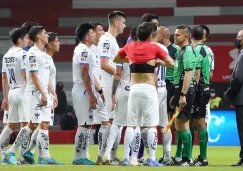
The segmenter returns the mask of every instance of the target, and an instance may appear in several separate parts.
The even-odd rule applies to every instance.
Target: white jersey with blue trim
[[[48,92],[48,86],[50,74],[50,68],[49,61],[44,51],[42,51],[35,46],[34,46],[30,48],[31,49],[27,52],[26,61],[26,67],[27,85],[25,91],[31,91],[36,90],[36,88],[31,78],[30,73],[33,72],[38,72],[38,76],[41,86],[44,90],[46,92]]]
[[[156,70],[158,78],[158,87],[165,87],[166,83],[165,82],[166,71],[166,67],[162,66],[160,66],[156,68]],[[153,43],[157,45],[166,52],[167,52],[168,55],[169,53],[167,47],[159,43]]]
[[[94,60],[93,53],[92,53],[90,48],[84,44],[82,43],[81,43],[75,47],[72,61],[73,73],[73,80],[74,84],[78,84],[82,85],[83,83],[82,76],[82,72],[80,66],[81,65],[89,65],[89,71],[88,71],[90,78],[90,82],[92,90],[94,89],[94,85],[93,68]]]
[[[56,89],[56,67],[54,63],[53,59],[50,55],[46,54],[47,57],[49,61],[50,67],[50,80],[52,84],[54,92]]]
[[[93,73],[96,78],[96,79],[100,84],[101,76],[100,62],[100,58],[97,50],[97,46],[93,45],[90,47],[90,48],[93,54],[92,54],[94,62],[93,67]]]
[[[26,85],[25,81],[22,75],[21,70],[23,70],[25,69],[25,65],[26,51],[25,52],[22,48],[16,47],[12,47],[14,48],[10,48],[6,54],[4,56],[2,62],[2,73],[7,75],[8,85],[10,89],[13,89],[18,87],[22,87]]]
[[[116,68],[116,64],[113,61],[113,59],[117,54],[119,50],[119,46],[115,37],[114,37],[109,33],[107,32],[103,35],[102,35],[99,41],[98,46],[98,53],[100,58],[106,58],[110,59],[108,61],[111,66],[115,69]],[[101,69],[101,86],[104,87],[111,87],[112,85],[113,80],[112,75],[109,74],[105,71]]]

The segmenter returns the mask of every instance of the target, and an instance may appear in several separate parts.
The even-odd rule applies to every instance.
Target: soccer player
[[[76,34],[80,42],[74,50],[73,61],[73,81],[74,83],[72,91],[72,97],[75,111],[78,121],[78,128],[75,137],[75,154],[73,162],[74,165],[82,165],[80,164],[89,165],[94,165],[95,163],[86,158],[87,150],[89,147],[89,143],[85,140],[90,138],[89,137],[91,127],[94,123],[94,111],[97,107],[97,99],[95,96],[95,86],[93,72],[94,58],[90,48],[96,41],[96,35],[94,31],[94,25],[88,23],[84,23],[79,26],[76,30]]]
[[[24,23],[23,23],[21,27],[21,28],[25,29],[27,33],[28,33],[33,26],[35,26],[39,25],[39,24],[35,22],[28,21]],[[29,34],[28,37],[29,41],[27,47],[24,48],[25,51],[28,51],[34,44],[34,42],[29,38]]]
[[[54,104],[53,108],[55,108],[57,105],[57,97],[55,92],[56,84],[56,68],[53,59],[54,54],[59,51],[60,47],[60,43],[57,34],[58,33],[48,32],[48,43],[46,46],[46,54],[50,68],[50,75],[49,80],[50,78],[49,92],[53,92],[50,94],[53,94]],[[37,139],[37,138],[39,131],[39,126],[33,133],[31,137],[31,141],[28,149],[23,155],[23,156],[26,161],[30,161],[30,164],[33,164],[34,158],[35,148],[36,146],[40,149],[39,150],[38,164],[45,164],[45,161],[43,157],[42,150],[40,143]],[[54,125],[53,124],[54,118],[54,114],[53,109],[51,114],[50,112],[50,126]]]
[[[6,156],[11,164],[17,164],[15,155],[17,147],[18,147],[27,139],[25,138],[30,138],[30,134],[37,128],[38,124],[40,128],[37,139],[38,139],[43,150],[43,157],[46,164],[60,164],[56,161],[50,156],[49,149],[49,137],[48,133],[50,117],[51,109],[53,102],[52,95],[48,94],[49,70],[49,64],[45,54],[43,50],[45,46],[48,42],[48,36],[43,26],[35,26],[30,29],[29,35],[30,39],[34,42],[34,46],[27,52],[26,61],[26,65],[27,85],[25,91],[25,98],[27,102],[27,112],[30,118],[30,122],[25,127],[21,129],[14,143],[7,153]]]
[[[196,62],[195,81],[197,82],[197,86],[198,92],[197,90],[196,98],[194,104],[194,113],[192,114],[193,120],[194,118],[194,123],[198,131],[199,135],[200,154],[197,159],[194,160],[194,165],[197,166],[207,166],[208,164],[206,152],[207,150],[208,136],[206,120],[205,121],[206,113],[206,105],[209,103],[210,95],[209,87],[210,83],[210,74],[212,59],[211,55],[207,50],[207,49],[203,43],[203,27],[199,26],[196,26],[192,28],[192,34],[191,39],[195,54],[196,54]]]
[[[166,72],[167,70],[165,66],[164,66],[161,65],[156,68],[156,75],[158,79],[157,86],[158,95],[159,103],[159,114],[160,116],[159,125],[162,129],[161,128],[162,133],[164,129],[168,123],[167,104],[167,94],[165,78],[166,78]],[[160,163],[164,164],[164,165],[168,163],[170,159],[172,136],[171,131],[169,131],[164,134],[162,134],[163,154],[163,156],[160,162]],[[152,43],[154,43],[160,47],[162,49],[169,54],[167,47],[160,43],[158,42],[161,42],[161,39],[163,36],[162,28],[160,26],[157,30],[157,25],[152,33]],[[171,68],[170,66],[168,69]]]
[[[143,117],[144,121],[144,127],[148,127],[147,140],[149,151],[149,158],[147,161],[147,165],[152,166],[161,166],[156,159],[155,155],[157,144],[157,130],[156,128],[159,123],[159,114],[158,97],[155,84],[154,74],[155,70],[156,58],[158,58],[164,61],[166,65],[170,66],[174,65],[174,61],[169,55],[155,44],[150,43],[153,25],[154,24],[146,22],[139,25],[137,30],[138,42],[131,42],[121,49],[119,51],[114,60],[115,63],[125,63],[129,60],[131,76],[131,83],[129,96],[128,100],[127,121],[127,128],[125,134],[124,147],[128,146],[132,143],[134,136],[134,131],[135,127],[139,124],[139,117]],[[123,161],[129,163],[127,158]]]
[[[3,130],[0,136],[0,153],[3,149],[13,131],[16,129],[18,123],[19,121],[21,125],[24,122],[28,122],[29,118],[26,112],[26,102],[24,96],[24,92],[26,84],[26,78],[24,68],[25,70],[25,63],[26,51],[23,50],[28,44],[27,32],[23,29],[19,28],[14,28],[10,33],[10,37],[14,45],[4,56],[2,62],[2,80],[4,100],[3,99],[2,105],[3,109],[9,112],[5,113],[5,118],[7,121],[7,125]]]
[[[117,64],[116,71],[113,78],[112,93],[112,109],[115,113],[115,117],[112,123],[110,130],[109,136],[107,142],[107,148],[105,149],[105,153],[103,159],[104,163],[106,164],[110,164],[111,157],[110,154],[113,145],[117,138],[120,138],[122,128],[127,125],[127,105],[130,88],[130,73],[129,64],[125,62],[122,66],[118,65]],[[137,27],[135,26],[136,27],[132,27],[130,34],[133,41],[137,41],[136,31]],[[129,162],[129,165],[138,165],[137,158],[137,154],[134,155],[136,156],[132,156]],[[125,158],[129,158],[130,147],[125,146],[124,149]],[[138,144],[134,145],[134,147],[132,147],[132,151],[137,151],[138,153],[140,141],[141,138],[137,138],[139,139]],[[119,91],[117,99],[116,98],[117,90],[119,86]],[[123,165],[127,165],[127,163],[122,162],[121,164]],[[139,132],[140,132],[140,128],[139,127]]]
[[[123,12],[119,11],[114,11],[110,13],[109,12],[108,17],[109,27],[108,32],[101,36],[100,40],[98,44],[98,52],[100,57],[101,75],[101,86],[103,90],[104,95],[108,112],[108,114],[111,124],[114,117],[114,112],[111,111],[112,107],[112,98],[111,100],[112,92],[112,81],[113,81],[112,77],[115,72],[116,65],[113,61],[113,58],[117,53],[119,49],[119,46],[117,42],[116,37],[120,34],[122,34],[125,27],[125,20],[126,16]],[[120,162],[117,158],[116,154],[120,140],[121,139],[117,139],[113,147],[111,158],[112,162],[110,163],[115,165],[120,163]],[[109,132],[111,125],[109,124],[106,129],[105,133],[103,135],[102,140],[106,138]],[[103,147],[105,148],[106,147],[106,143],[104,143]],[[104,154],[100,154],[102,159]]]
[[[94,123],[97,124],[101,124],[98,134],[98,144],[99,142],[98,151],[98,156],[96,162],[97,165],[103,164],[102,163],[101,153],[103,156],[104,150],[103,145],[106,139],[105,137],[103,140],[103,136],[109,123],[109,121],[108,112],[106,106],[105,107],[104,96],[103,91],[100,85],[101,75],[100,63],[100,59],[97,47],[100,38],[104,33],[102,23],[97,22],[93,22],[90,24],[94,25],[94,31],[96,35],[96,40],[94,44],[90,47],[94,57],[95,57],[94,62],[95,60],[93,67],[93,72],[95,84],[97,86],[98,92],[95,92],[96,94],[97,99],[98,103],[97,110],[95,110],[96,114],[95,112]]]
[[[178,116],[175,120],[175,124],[177,141],[177,149],[175,157],[167,164],[171,165],[186,166],[191,166],[192,154],[192,140],[191,133],[189,127],[189,123],[191,116],[191,111],[195,98],[194,78],[195,68],[195,58],[196,58],[194,53],[193,48],[189,43],[190,33],[190,28],[185,25],[178,25],[176,29],[174,37],[175,44],[179,46],[181,49],[179,53],[176,58],[174,70],[174,78],[175,94],[172,101],[172,105],[182,108],[182,110]],[[183,142],[185,153],[185,159],[182,160],[182,144]]]

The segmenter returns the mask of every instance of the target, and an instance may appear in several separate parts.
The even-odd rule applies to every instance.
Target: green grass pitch
[[[65,162],[65,166],[52,166],[27,165],[11,166],[12,165],[2,166],[0,164],[0,171],[146,171],[155,170],[178,171],[229,171],[242,170],[242,167],[230,167],[230,164],[236,163],[238,159],[239,147],[208,147],[208,158],[210,166],[208,167],[165,167],[157,168],[153,167],[133,166],[124,167],[120,166],[75,166],[71,165],[73,159],[74,153],[74,145],[51,145],[50,149],[52,157],[59,161]],[[96,160],[97,152],[97,145],[91,145],[89,151],[90,155],[90,159],[94,161]],[[156,156],[159,160],[162,154],[162,146],[159,144]],[[118,150],[118,156],[121,160],[123,157],[123,146],[121,145]],[[193,152],[194,159],[199,153],[199,147],[194,145]],[[172,146],[172,154],[176,153],[175,152],[175,146]]]

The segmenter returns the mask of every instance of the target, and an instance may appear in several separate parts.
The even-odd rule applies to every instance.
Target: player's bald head
[[[158,34],[166,38],[169,38],[170,36],[169,28],[166,26],[160,26],[158,29]]]
[[[243,34],[243,30],[240,30],[238,34],[238,36],[241,36],[242,38]]]

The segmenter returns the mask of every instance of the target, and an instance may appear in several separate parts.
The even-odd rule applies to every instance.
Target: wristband
[[[185,95],[182,91],[180,94],[180,96],[186,96],[186,93]]]
[[[101,88],[98,92],[100,95],[103,94],[103,90]]]

